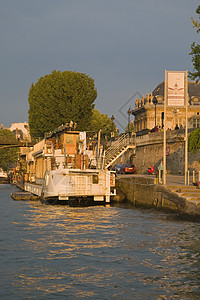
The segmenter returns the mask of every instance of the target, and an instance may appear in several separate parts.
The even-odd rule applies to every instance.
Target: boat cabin
[[[44,177],[46,171],[54,170],[60,168],[87,169],[89,163],[88,156],[86,153],[86,135],[84,132],[74,131],[69,131],[64,128],[62,130],[53,132],[49,134],[41,141],[33,146],[33,149],[27,153],[26,162],[27,160],[27,170],[26,181],[35,182],[40,182]]]

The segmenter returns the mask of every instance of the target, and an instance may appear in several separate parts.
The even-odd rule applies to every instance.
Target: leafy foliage
[[[0,167],[4,169],[4,170],[7,169],[8,165],[13,163],[17,161],[18,157],[19,148],[17,147],[13,148],[6,148],[0,149]],[[0,140],[2,144],[11,143],[16,144],[16,140],[15,136],[10,130],[6,129],[2,129],[1,131],[0,129]]]
[[[189,75],[191,79],[198,81],[200,80],[200,45],[198,44],[193,43],[191,46],[191,50],[190,55],[193,55],[192,60],[194,68],[194,70],[197,70],[193,72],[189,72]]]
[[[199,128],[195,130],[190,134],[190,135],[188,139],[188,147],[189,151],[193,152],[195,153],[199,148],[200,150],[200,130]]]
[[[192,57],[192,59],[194,70],[193,72],[189,72],[189,77],[192,79],[197,81],[197,83],[200,79],[200,45],[194,42],[191,46],[191,52],[189,53]],[[197,29],[197,33],[199,33],[200,31],[200,22],[198,21],[193,20],[193,18],[192,17],[192,21],[195,29],[196,27]],[[200,18],[200,7],[199,5],[196,11],[196,13],[198,14],[199,20]]]
[[[97,92],[94,84],[94,80],[85,74],[71,71],[65,71],[63,72],[54,70],[51,74],[41,77],[36,84],[32,84],[29,93],[28,102],[29,100],[29,124],[31,137],[35,138],[38,137],[43,137],[45,132],[51,131],[57,127],[68,122],[73,121],[77,123],[77,130],[86,130],[89,126],[92,115],[92,110],[94,106],[93,102],[94,102],[97,96]]]
[[[101,128],[101,132],[102,136],[106,136],[110,137],[112,132],[114,132],[115,136],[117,133],[116,125],[115,124],[111,118],[109,118],[107,114],[101,114],[98,110],[94,109],[93,108],[91,121],[89,127],[90,132],[91,131],[98,132]]]
[[[196,28],[197,28],[197,32],[200,32],[200,22],[195,20],[192,18],[191,19],[193,23],[195,29]],[[196,13],[200,15],[200,14],[200,4],[196,10]],[[199,20],[200,18],[200,17],[199,15]]]

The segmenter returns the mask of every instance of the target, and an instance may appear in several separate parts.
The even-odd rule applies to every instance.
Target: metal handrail
[[[130,133],[126,133],[122,135],[117,141],[113,142],[111,146],[106,150],[105,155],[105,163],[107,163],[113,158],[120,152],[124,149],[123,148],[129,145],[134,145],[135,143],[135,135],[133,136],[130,135]]]
[[[124,142],[127,138],[128,135],[129,137],[128,133],[124,134],[118,139],[119,140],[114,141],[110,147],[106,150],[106,156],[115,149],[119,148],[120,146],[124,144]]]
[[[119,144],[121,141],[125,139],[128,134],[129,133],[124,133],[126,134],[123,134],[120,138],[113,142],[112,143],[110,147],[108,148],[106,152],[110,152],[108,151],[111,150],[114,146],[115,148],[115,145]]]

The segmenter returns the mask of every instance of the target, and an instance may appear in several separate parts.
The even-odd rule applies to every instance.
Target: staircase
[[[117,140],[113,142],[111,146],[106,150],[105,155],[105,168],[107,168],[111,166],[117,159],[129,149],[134,149],[136,146],[136,136],[129,133],[125,133]]]
[[[166,186],[166,188],[171,190],[171,191],[175,193],[180,197],[182,197],[186,199],[191,202],[195,203],[198,206],[200,206],[200,189],[198,189],[194,186]]]

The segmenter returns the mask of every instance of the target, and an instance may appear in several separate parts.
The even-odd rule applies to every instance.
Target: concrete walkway
[[[184,176],[174,175],[168,174],[166,177],[166,185],[171,185],[169,186],[176,185],[185,185],[185,178]],[[119,174],[121,175],[117,175],[117,177],[127,178],[128,177],[137,177],[152,178],[156,178],[155,175],[139,174],[129,174],[123,175]],[[192,185],[192,176],[190,179],[190,185]]]
[[[185,178],[184,176],[172,175],[171,176],[170,174],[166,176],[166,185],[185,185]],[[191,183],[190,184],[191,186]]]

